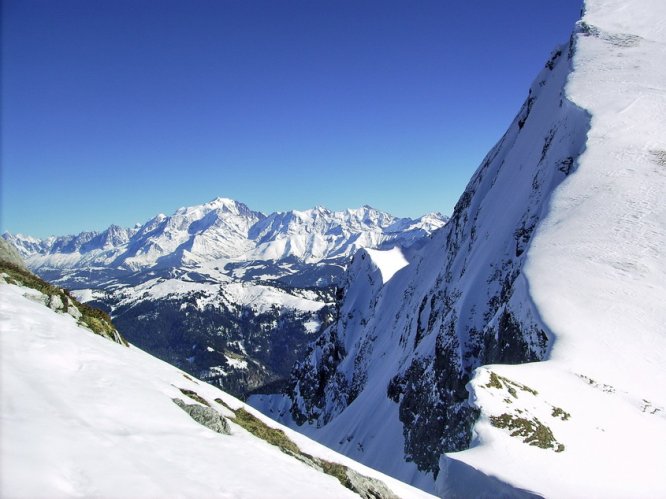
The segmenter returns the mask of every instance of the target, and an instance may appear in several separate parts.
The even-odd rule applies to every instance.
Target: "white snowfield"
[[[382,276],[382,282],[385,283],[389,281],[396,272],[408,265],[408,262],[400,248],[396,247],[389,250],[380,250],[366,249],[372,260],[379,270]]]
[[[181,279],[166,279],[161,278],[148,280],[136,286],[129,286],[116,289],[113,294],[119,299],[118,306],[134,304],[145,300],[172,299],[176,300],[192,294],[197,294],[196,307],[202,310],[208,306],[220,308],[224,306],[237,305],[249,307],[258,312],[265,312],[276,306],[294,310],[304,314],[318,312],[326,303],[318,298],[314,292],[307,290],[301,290],[297,296],[286,292],[278,288],[249,282],[225,282],[217,283],[185,281]],[[86,289],[76,291],[76,295],[82,299],[90,299],[101,292]]]
[[[475,400],[485,415],[476,426],[478,441],[474,448],[451,456],[512,483],[554,497],[666,497],[666,3],[662,0],[586,0],[586,13],[579,25],[573,67],[566,86],[566,98],[590,114],[591,126],[577,170],[552,195],[549,213],[540,225],[530,248],[525,270],[531,297],[545,325],[555,338],[549,361],[518,366],[490,366],[480,369],[472,383]],[[541,421],[551,417],[555,405],[571,415],[550,428],[566,449],[556,455],[524,444],[489,424],[488,417],[508,411],[498,390],[489,389],[489,370],[538,391],[538,397],[526,392],[518,397]]]
[[[130,497],[329,498],[358,497],[332,477],[307,466],[230,422],[232,435],[221,435],[200,425],[171,401],[176,397],[193,404],[179,389],[194,390],[227,417],[233,413],[213,400],[220,398],[233,409],[243,407],[273,427],[281,427],[220,390],[185,376],[182,372],[133,347],[127,348],[113,343],[76,326],[71,317],[59,314],[24,296],[32,291],[12,285],[0,284],[1,421],[0,458],[0,496],[9,498],[100,497]],[[283,429],[304,452],[347,465],[365,475],[381,479],[400,497],[429,497],[424,493],[351,461],[292,431]]]

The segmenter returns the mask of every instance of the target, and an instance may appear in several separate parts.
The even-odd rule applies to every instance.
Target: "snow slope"
[[[233,413],[213,400],[220,398],[234,410],[246,406],[229,395],[186,376],[180,371],[133,347],[125,348],[77,327],[71,317],[57,313],[23,295],[33,292],[13,285],[0,284],[1,397],[0,494],[4,497],[215,497],[253,498],[312,497],[358,497],[334,478],[309,467],[250,434],[231,421],[231,435],[221,435],[203,427],[171,401],[175,398],[187,399],[179,389],[194,390],[227,417]],[[290,437],[305,451],[313,455],[345,464],[366,475],[382,479],[401,497],[427,497],[423,493],[357,464],[286,429]],[[278,426],[264,417],[260,417],[270,425]]]
[[[663,465],[666,461],[666,367],[666,203],[666,2],[653,0],[587,0],[585,14],[567,46],[558,47],[530,89],[529,96],[513,123],[473,176],[446,227],[435,233],[427,244],[407,257],[409,264],[383,284],[375,267],[355,257],[339,318],[310,349],[308,357],[294,369],[287,395],[252,397],[251,404],[348,455],[440,495],[468,495],[469,477],[481,473],[479,493],[521,495],[530,491],[550,497],[666,497]],[[402,460],[387,458],[402,453]]]
[[[375,265],[377,266],[381,273],[383,283],[388,282],[396,272],[408,265],[408,262],[405,258],[400,248],[396,247],[389,250],[378,250],[368,249],[366,250]]]

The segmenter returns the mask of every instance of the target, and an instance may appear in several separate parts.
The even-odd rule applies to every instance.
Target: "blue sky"
[[[517,113],[529,86],[555,46],[566,41],[580,12],[581,0],[476,0],[472,2],[385,0],[178,0],[3,0],[2,5],[2,182],[1,229],[42,237],[104,228],[113,223],[128,226],[182,206],[200,204],[218,196],[234,198],[262,212],[304,209],[318,205],[340,209],[368,204],[400,216],[417,216],[431,211],[450,212],[474,170]]]

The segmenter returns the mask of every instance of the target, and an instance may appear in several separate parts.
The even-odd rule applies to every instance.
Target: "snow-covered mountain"
[[[205,204],[180,209],[170,216],[161,214],[130,230],[113,226],[101,233],[86,232],[75,236],[54,237],[43,240],[5,233],[4,238],[16,246],[32,269],[45,279],[71,289],[81,300],[91,302],[109,313],[128,340],[152,354],[241,397],[251,391],[283,382],[295,361],[301,359],[306,344],[332,320],[335,308],[335,286],[343,275],[351,254],[360,247],[414,247],[447,221],[437,213],[416,219],[400,218],[365,206],[356,210],[333,212],[324,208],[263,215],[236,201],[219,198]]]
[[[327,259],[348,257],[361,247],[378,247],[384,245],[409,245],[444,225],[447,218],[434,212],[417,219],[398,218],[367,206],[358,209],[335,212],[322,208],[303,211],[278,212],[267,215],[253,211],[242,203],[224,198],[218,198],[203,205],[181,208],[170,216],[159,214],[138,228],[126,229],[114,226],[100,233],[84,232],[75,236],[51,237],[43,240],[21,235],[3,234],[4,238],[12,242],[32,269],[67,269],[100,268],[135,271],[139,270],[196,265],[214,261],[239,262],[263,260],[274,261],[292,258],[308,263],[314,263]]]
[[[0,383],[0,411],[0,496],[5,497],[136,497],[240,497],[259,498],[364,497],[368,498],[429,497],[427,494],[363,466],[273,422],[231,396],[131,346],[121,346],[78,326],[72,313],[59,313],[45,305],[48,296],[33,288],[17,284],[5,268],[0,274]]]
[[[350,267],[339,317],[310,348],[307,358],[294,368],[285,396],[253,396],[250,403],[335,449],[387,473],[444,496],[517,495],[530,491],[550,497],[660,497],[666,495],[663,465],[666,461],[666,366],[666,174],[666,3],[659,0],[586,0],[585,12],[568,44],[556,49],[529,90],[528,97],[509,129],[479,167],[461,197],[448,224],[417,251],[401,256],[377,251],[358,251]],[[466,489],[473,469],[485,476],[477,489]],[[495,478],[524,490],[498,491]]]

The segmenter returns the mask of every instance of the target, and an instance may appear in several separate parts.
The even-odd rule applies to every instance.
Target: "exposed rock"
[[[226,435],[231,434],[230,428],[226,419],[216,411],[210,407],[206,407],[198,404],[187,404],[182,400],[174,397],[173,402],[190,415],[190,417],[200,424],[218,433]]]
[[[59,311],[63,310],[65,306],[64,305],[63,301],[59,295],[55,294],[49,296],[48,303],[49,308],[55,311]]]
[[[77,321],[82,318],[82,314],[71,299],[67,298],[67,313],[73,317]]]
[[[384,483],[378,480],[364,476],[351,469],[347,468],[346,474],[348,481],[348,487],[364,499],[398,499],[398,496],[393,493]]]
[[[11,243],[0,237],[0,260],[17,266],[23,269],[27,269],[20,255],[16,249]]]

